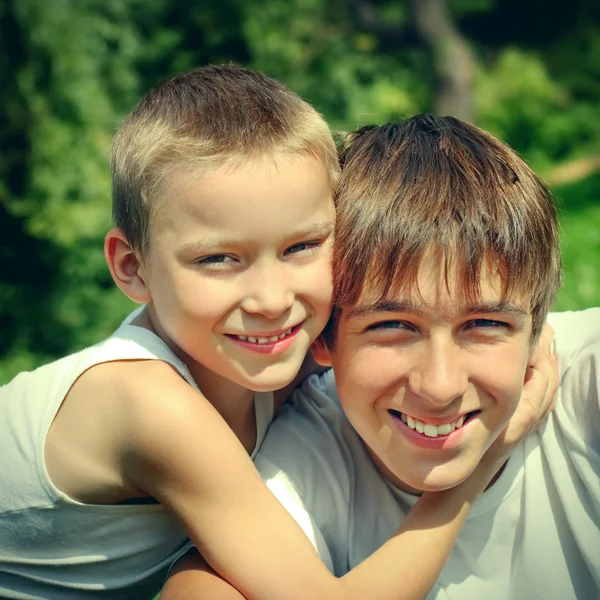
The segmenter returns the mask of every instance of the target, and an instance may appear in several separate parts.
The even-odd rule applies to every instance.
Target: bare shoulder
[[[179,405],[189,404],[189,398],[193,397],[196,404],[209,403],[169,365],[161,361],[149,360],[145,361],[117,361],[96,365],[82,374],[70,389],[49,430],[45,448],[47,470],[54,484],[62,491],[77,500],[90,503],[112,503],[147,494],[128,481],[122,470],[122,454],[140,435],[159,432],[172,413],[169,409],[170,400],[180,399]]]

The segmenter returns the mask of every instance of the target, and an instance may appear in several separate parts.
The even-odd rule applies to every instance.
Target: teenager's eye
[[[383,331],[390,330],[394,331],[401,330],[411,330],[412,328],[406,323],[402,321],[394,320],[389,320],[371,324],[365,329],[368,331]]]
[[[310,242],[303,242],[295,244],[291,246],[286,249],[284,254],[295,254],[306,251],[311,250],[320,246],[319,242],[312,241]]]
[[[482,329],[491,329],[510,328],[510,325],[508,323],[496,320],[481,318],[470,321],[466,324],[466,328],[469,329],[475,328]]]

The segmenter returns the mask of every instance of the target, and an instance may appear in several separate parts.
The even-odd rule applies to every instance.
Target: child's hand
[[[559,382],[557,363],[557,359],[554,353],[554,330],[549,324],[545,324],[541,336],[528,364],[521,398],[516,410],[507,426],[490,448],[484,457],[486,461],[494,463],[499,468],[503,465],[516,445],[539,427],[554,408]]]

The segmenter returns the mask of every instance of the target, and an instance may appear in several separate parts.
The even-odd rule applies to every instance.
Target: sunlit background
[[[233,61],[259,69],[285,83],[316,106],[335,129],[344,130],[429,110],[464,117],[495,133],[515,147],[551,185],[560,205],[566,281],[555,306],[561,310],[600,305],[600,3],[596,0],[268,0],[173,1],[169,0],[2,0],[0,12],[0,383],[23,370],[95,342],[110,333],[132,306],[112,284],[102,256],[103,236],[110,225],[110,183],[107,163],[111,134],[144,91],[166,76],[201,64]]]

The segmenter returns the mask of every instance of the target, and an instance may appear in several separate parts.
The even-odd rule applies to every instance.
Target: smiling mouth
[[[449,423],[438,425],[424,422],[416,419],[397,410],[389,409],[388,411],[394,418],[398,418],[410,428],[427,437],[433,438],[450,434],[456,430],[462,428],[470,419],[481,411],[477,410],[462,415],[457,419]]]
[[[267,337],[263,336],[230,335],[230,337],[237,339],[241,341],[253,343],[259,345],[274,343],[279,341],[287,337],[293,333],[299,326],[295,326],[277,335]]]

